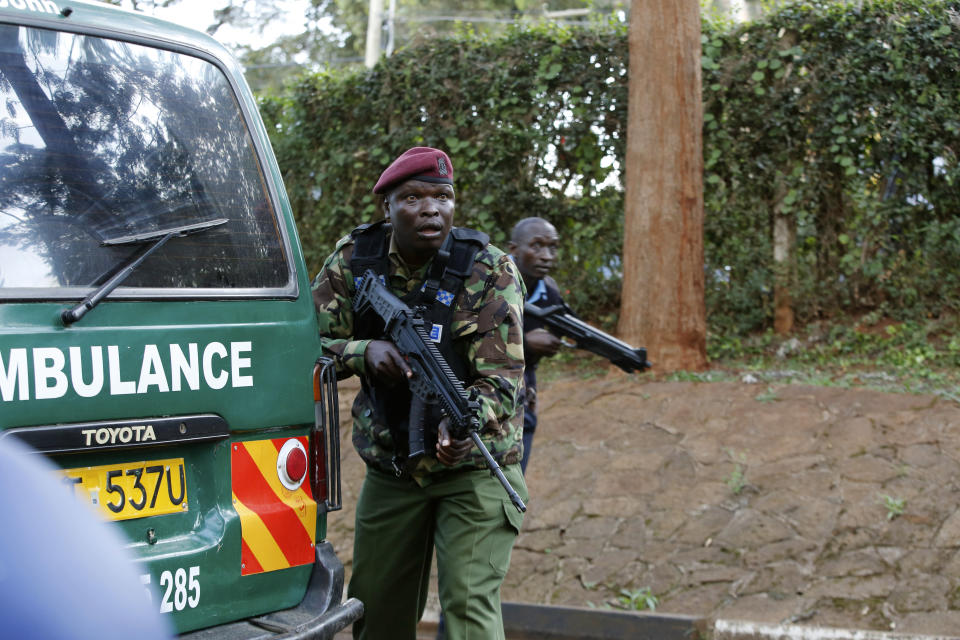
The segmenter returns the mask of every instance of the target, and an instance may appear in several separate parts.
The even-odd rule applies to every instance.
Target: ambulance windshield
[[[290,286],[292,276],[273,205],[247,124],[226,76],[212,63],[185,54],[104,38],[0,24],[0,217],[0,297],[16,294],[75,297],[77,290],[98,286],[107,274],[139,248],[110,240],[120,237],[134,237],[213,219],[228,220],[216,228],[169,243],[130,275],[117,290],[162,295],[164,290],[192,289],[191,295],[237,290],[281,290]]]

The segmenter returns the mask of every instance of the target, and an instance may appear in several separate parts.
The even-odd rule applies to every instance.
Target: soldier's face
[[[524,237],[516,243],[510,242],[510,252],[521,274],[526,281],[535,281],[546,277],[554,266],[559,245],[559,235],[552,224],[538,222],[529,226]]]
[[[454,190],[451,185],[439,184],[413,179],[403,183],[391,191],[384,202],[384,209],[387,220],[393,225],[393,233],[401,256],[410,266],[420,266],[429,260],[441,246],[451,229],[454,211]]]

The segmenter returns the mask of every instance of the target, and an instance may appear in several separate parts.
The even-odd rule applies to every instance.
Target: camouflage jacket
[[[524,366],[523,353],[522,311],[525,292],[515,265],[503,251],[489,244],[476,254],[473,270],[454,302],[451,326],[454,350],[468,363],[473,385],[479,391],[481,435],[485,445],[501,465],[519,462],[522,445],[522,408],[519,398]],[[366,375],[364,353],[369,340],[355,339],[354,331],[353,297],[356,286],[350,264],[354,239],[348,235],[340,240],[313,282],[312,289],[324,354],[334,358],[339,376]],[[387,426],[379,423],[370,399],[361,391],[353,406],[353,442],[360,456],[369,464],[387,471],[402,447],[395,448],[392,434]],[[413,270],[400,257],[391,237],[389,256],[390,266],[388,286],[397,296],[403,296],[422,284],[430,263]],[[421,484],[429,483],[432,475],[450,470],[428,453],[411,475]],[[486,468],[485,460],[475,446],[469,457],[453,468]]]

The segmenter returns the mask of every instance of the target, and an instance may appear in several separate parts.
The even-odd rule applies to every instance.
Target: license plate
[[[82,500],[92,503],[107,520],[124,520],[186,511],[188,506],[186,481],[183,458],[168,459],[68,469],[63,470],[64,481],[73,486],[75,494]]]

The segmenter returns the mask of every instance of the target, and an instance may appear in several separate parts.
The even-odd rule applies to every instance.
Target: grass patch
[[[745,338],[709,335],[707,347],[712,369],[722,369],[732,375],[752,373],[758,382],[800,383],[847,388],[858,387],[890,392],[935,393],[960,403],[960,319],[952,315],[921,322],[910,321],[898,322],[873,314],[868,314],[848,324],[813,323],[788,336],[777,336],[771,331]]]
[[[706,371],[658,372],[655,362],[653,370],[631,376],[639,383],[655,381],[709,383],[714,382],[749,382],[759,384],[756,401],[766,403],[777,401],[775,389],[788,383],[843,388],[861,388],[894,393],[931,393],[960,404],[960,319],[953,315],[921,322],[897,322],[870,313],[849,324],[813,323],[786,337],[776,335],[771,331],[746,337],[707,336],[709,364]],[[590,379],[604,376],[616,369],[605,360],[586,351],[565,348],[557,356],[540,360],[538,378],[542,384],[564,378]]]

